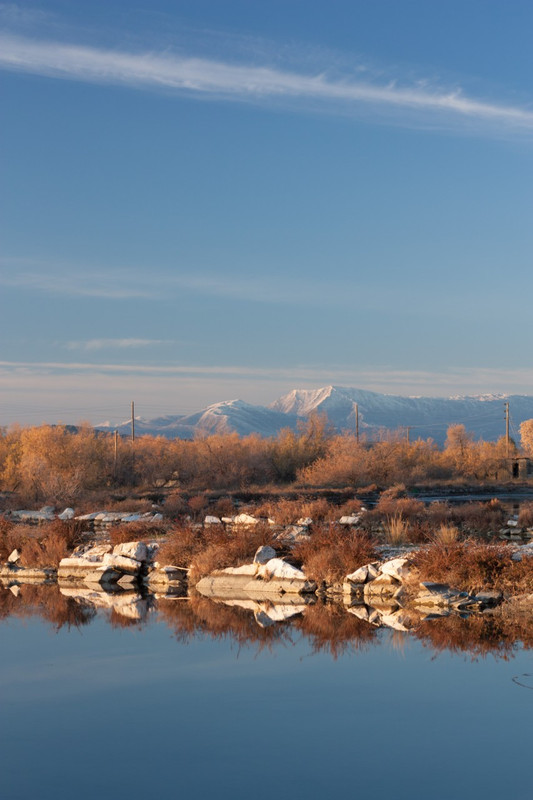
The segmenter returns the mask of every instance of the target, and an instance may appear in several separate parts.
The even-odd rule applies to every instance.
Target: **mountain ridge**
[[[533,397],[526,395],[485,394],[448,397],[428,397],[385,394],[357,388],[329,385],[315,389],[294,389],[266,406],[251,404],[239,399],[217,402],[190,414],[163,415],[153,419],[135,418],[136,433],[188,439],[200,435],[223,434],[235,432],[242,436],[254,433],[263,436],[275,436],[283,428],[295,429],[313,413],[324,414],[337,433],[355,429],[356,404],[358,409],[360,432],[370,439],[378,437],[383,430],[409,429],[410,438],[432,438],[439,444],[444,443],[447,427],[451,424],[462,424],[477,438],[494,440],[505,434],[503,402],[509,402],[511,407],[512,432],[516,437],[521,421],[533,418]],[[105,423],[95,426],[99,430],[117,430],[125,435],[130,432],[131,420],[126,420],[117,424]]]

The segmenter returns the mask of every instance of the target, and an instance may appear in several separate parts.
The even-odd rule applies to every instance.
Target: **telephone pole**
[[[118,432],[116,429],[114,432],[114,480],[116,484],[117,475],[118,455]]]
[[[509,427],[510,423],[509,406],[509,402],[505,402],[504,405],[505,412],[506,430],[505,438],[506,442],[506,455],[507,459],[509,458],[510,448],[510,440]]]
[[[134,408],[134,401],[132,401],[131,404],[131,441],[134,442],[135,440],[135,429]]]

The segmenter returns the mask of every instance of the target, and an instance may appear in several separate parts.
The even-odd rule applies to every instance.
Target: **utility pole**
[[[118,455],[118,432],[116,429],[114,432],[114,480],[116,484],[117,475]]]
[[[505,412],[506,430],[505,438],[506,442],[506,456],[508,460],[510,451],[510,442],[509,425],[510,421],[509,408],[509,402],[505,402],[504,405]]]
[[[359,419],[358,404],[356,403],[354,404],[355,416],[355,423],[356,441],[358,445],[359,443]]]
[[[134,401],[132,401],[131,404],[131,441],[134,442],[135,440],[135,429],[134,408]]]

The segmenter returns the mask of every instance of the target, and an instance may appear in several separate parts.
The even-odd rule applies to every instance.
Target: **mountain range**
[[[459,396],[446,398],[430,397],[408,397],[384,394],[353,388],[329,386],[318,389],[295,389],[267,406],[253,405],[238,399],[216,403],[189,415],[168,415],[150,419],[135,417],[136,435],[148,434],[174,438],[191,439],[198,435],[235,432],[242,436],[254,433],[264,436],[274,436],[283,428],[295,428],[315,413],[324,415],[336,431],[355,431],[356,405],[358,409],[360,434],[371,440],[378,438],[383,430],[409,429],[409,439],[430,438],[440,444],[445,441],[447,427],[451,424],[460,423],[478,439],[495,440],[505,434],[504,403],[508,402],[510,407],[511,435],[517,440],[519,436],[518,427],[523,420],[533,418],[533,397],[524,395],[497,395]],[[132,421],[127,420],[116,424],[106,422],[96,425],[97,429],[106,431],[115,430],[124,435],[129,435]]]

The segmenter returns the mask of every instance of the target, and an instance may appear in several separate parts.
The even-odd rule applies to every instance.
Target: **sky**
[[[140,416],[188,413],[215,402],[237,398],[266,405],[288,390],[336,384],[395,394],[438,396],[490,393],[533,394],[531,341],[533,108],[533,5],[527,0],[207,0],[49,0],[0,4],[0,424],[126,420],[132,399]]]

